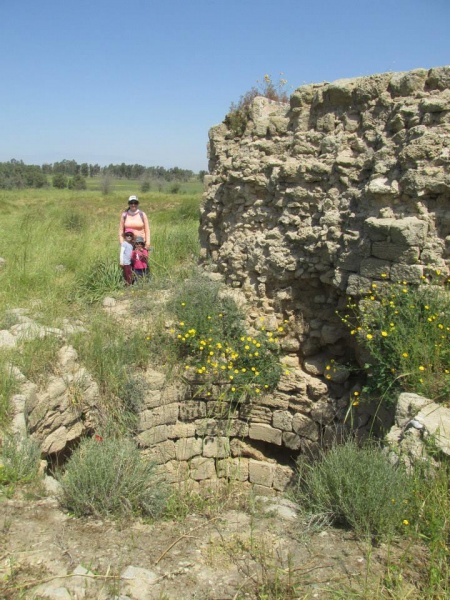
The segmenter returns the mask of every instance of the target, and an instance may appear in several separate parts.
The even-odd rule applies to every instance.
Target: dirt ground
[[[91,599],[171,600],[180,599],[210,600],[324,598],[421,598],[413,584],[421,562],[399,545],[373,547],[355,539],[350,532],[331,528],[313,529],[296,514],[295,505],[284,499],[250,498],[241,494],[231,501],[215,503],[215,510],[204,509],[183,519],[148,523],[139,520],[115,522],[90,518],[77,519],[61,510],[55,497],[32,500],[21,499],[14,497],[0,502],[0,597],[6,600],[47,598],[68,600]]]

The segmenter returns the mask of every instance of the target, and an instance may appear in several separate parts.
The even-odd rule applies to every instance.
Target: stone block
[[[196,433],[196,427],[194,423],[186,423],[178,422],[174,424],[169,426],[168,427],[168,437],[171,439],[181,438],[194,437]]]
[[[407,264],[414,264],[418,262],[420,254],[420,250],[418,246],[409,246],[396,244],[388,242],[374,242],[372,245],[371,254],[379,260],[392,261]],[[371,269],[362,264],[361,265],[361,275],[372,277],[380,278],[378,274],[380,269],[376,267],[375,271],[376,275],[370,275]],[[387,264],[382,273],[388,273],[386,269],[390,266]],[[364,259],[369,261],[374,259]]]
[[[285,431],[292,431],[292,414],[288,411],[282,411],[278,410],[273,412],[272,423],[273,427]]]
[[[302,437],[305,437],[312,441],[317,441],[319,438],[319,433],[317,424],[308,416],[301,413],[294,414],[292,425],[293,431]]]
[[[263,405],[273,409],[283,410],[287,410],[289,406],[289,401],[291,397],[289,394],[285,394],[281,392],[276,390],[273,394],[268,394],[261,398],[260,402]]]
[[[231,458],[219,459],[216,464],[217,477],[222,478],[238,481],[248,481],[249,469],[248,459],[237,457],[235,458]]]
[[[249,427],[248,423],[238,419],[229,419],[227,420],[223,420],[217,421],[217,433],[229,437],[248,437]]]
[[[176,449],[176,456],[177,460],[188,460],[191,458],[202,454],[202,445],[203,447],[202,439],[198,438],[181,438],[175,443]]]
[[[370,279],[382,279],[382,276],[388,274],[390,267],[390,263],[386,261],[391,259],[383,260],[380,258],[368,258],[362,260],[361,263],[360,270],[361,276]],[[383,244],[384,248],[390,244],[384,243]],[[350,283],[351,276],[349,280]]]
[[[143,406],[148,409],[152,409],[160,406],[164,404],[162,398],[162,394],[160,390],[148,390],[145,394],[143,402]]]
[[[190,463],[190,476],[192,480],[198,481],[206,479],[212,479],[216,477],[215,463],[214,459],[210,458],[202,457],[197,456],[192,459]]]
[[[390,233],[391,240],[395,244],[410,246],[416,246],[423,247],[425,242],[428,230],[428,224],[427,222],[416,217],[406,217],[406,218],[395,220],[391,226]]]
[[[259,440],[273,444],[277,445],[281,445],[282,441],[282,434],[281,430],[276,429],[271,426],[267,424],[251,423],[249,430],[249,439]]]
[[[157,464],[164,464],[176,458],[176,453],[175,444],[172,440],[168,440],[153,446],[147,450],[146,450],[144,455]]]
[[[391,268],[391,280],[395,282],[401,281],[405,281],[409,283],[413,283],[418,284],[422,282],[423,270],[423,265],[412,265],[394,264]]]
[[[265,458],[264,454],[255,448],[239,439],[235,438],[230,441],[230,449],[232,457],[242,457],[253,458],[257,460],[264,460]]]
[[[183,399],[183,391],[178,387],[174,385],[168,385],[162,389],[161,395],[163,404],[169,404],[182,401]]]
[[[166,376],[162,373],[149,368],[145,373],[144,376],[147,386],[147,390],[160,390],[163,388],[166,378]]]
[[[274,465],[269,463],[262,462],[251,459],[249,459],[249,481],[254,484],[259,484],[270,488],[272,486],[274,474]]]
[[[276,490],[273,488],[258,484],[251,484],[253,494],[257,496],[266,496],[271,497],[276,495]]]
[[[276,465],[274,469],[273,484],[273,488],[278,491],[282,491],[286,490],[289,485],[292,481],[295,474],[294,469],[288,466],[280,465]]]
[[[272,420],[272,410],[267,407],[255,405],[251,405],[246,415],[249,420],[253,423],[262,423],[271,424]]]
[[[182,462],[177,460],[173,460],[166,463],[159,468],[158,472],[163,475],[166,482],[171,483],[179,483],[185,481],[189,478],[189,464],[186,462]]]
[[[197,436],[216,435],[218,432],[218,425],[216,419],[210,418],[206,418],[204,419],[200,419],[196,420],[194,424],[195,428],[195,432]]]
[[[296,433],[290,432],[284,432],[282,436],[282,439],[283,445],[292,450],[299,450],[301,447],[301,439]]]
[[[203,441],[203,451],[202,453],[204,457],[217,458],[224,458],[230,456],[230,446],[228,437],[205,437]]]
[[[139,423],[138,427],[140,431],[144,431],[160,425],[166,424],[167,425],[176,423],[178,419],[178,404],[174,403],[165,406],[161,406],[153,409],[145,410],[139,413]]]
[[[137,440],[140,446],[145,447],[150,447],[156,444],[163,442],[167,440],[169,436],[169,429],[167,425],[160,425],[142,432],[137,436]]]
[[[179,403],[179,417],[181,421],[194,421],[194,420],[206,417],[206,402],[192,400]]]
[[[335,416],[335,410],[332,404],[328,400],[323,399],[314,404],[311,410],[310,414],[312,419],[316,422],[322,424],[328,424],[332,422]]]

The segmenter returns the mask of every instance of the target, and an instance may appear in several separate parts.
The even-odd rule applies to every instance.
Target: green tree
[[[52,184],[54,188],[62,189],[66,188],[68,184],[68,180],[66,176],[62,173],[57,173],[53,176],[52,180]]]

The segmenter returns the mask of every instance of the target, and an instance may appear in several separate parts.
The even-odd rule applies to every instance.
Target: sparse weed
[[[23,339],[20,346],[20,352],[17,353],[14,360],[20,370],[25,376],[28,379],[39,385],[43,385],[50,375],[55,373],[55,368],[57,364],[57,353],[61,346],[61,342],[55,335],[46,335],[43,337],[38,337],[34,339]]]
[[[4,437],[1,450],[0,473],[0,484],[5,485],[20,483],[26,483],[34,480],[37,476],[40,459],[40,448],[37,442],[29,438],[21,438],[10,435]]]
[[[12,372],[11,365],[2,357],[0,360],[0,428],[2,428],[6,425],[10,411],[10,399],[15,392],[18,386],[17,381]]]
[[[142,457],[137,447],[131,440],[122,438],[102,438],[84,439],[66,464],[65,472],[57,475],[62,488],[61,502],[64,507],[78,516],[90,515],[116,517],[124,517],[128,515],[136,515],[158,517],[164,509],[167,493],[165,487],[157,478],[155,472],[155,465]]]

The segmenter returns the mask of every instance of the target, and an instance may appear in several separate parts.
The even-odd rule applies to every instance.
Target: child
[[[132,253],[131,260],[134,274],[138,277],[143,277],[148,275],[148,251],[145,247],[145,241],[143,237],[137,236],[135,239],[135,247]]]
[[[127,228],[124,233],[124,240],[121,244],[120,255],[120,266],[122,267],[124,279],[127,286],[131,285],[133,281],[132,262],[133,245],[134,235],[133,230]]]

